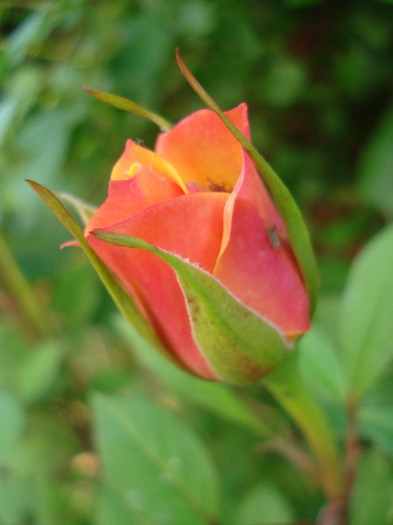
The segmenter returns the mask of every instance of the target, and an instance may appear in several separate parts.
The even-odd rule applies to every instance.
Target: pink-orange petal
[[[143,250],[123,248],[108,244],[89,235],[88,240],[96,252],[111,268],[136,298],[142,310],[165,344],[176,356],[198,375],[208,378],[216,378],[193,339],[185,300],[174,271],[164,262],[156,256]],[[223,211],[228,195],[219,193],[197,193],[159,203],[122,222],[108,226],[105,230],[128,234],[142,239],[165,250],[172,252],[209,271],[213,269],[220,248],[222,232]]]
[[[169,163],[154,152],[137,144],[131,140],[128,139],[124,152],[113,168],[111,175],[111,180],[126,180],[132,177],[135,171],[133,168],[139,165],[148,169],[162,178],[166,178],[180,186],[184,193],[188,192],[181,178],[174,168]]]
[[[113,180],[109,182],[108,195],[107,199],[92,217],[86,226],[85,231],[87,232],[93,229],[119,222],[132,216],[149,206],[168,199],[172,199],[184,194],[177,184],[166,178],[160,178],[155,174],[146,168],[140,168],[137,173],[133,178],[125,180]]]
[[[307,331],[309,324],[309,307],[307,293],[297,265],[289,245],[286,230],[249,157],[244,153],[243,170],[234,191],[228,200],[224,214],[224,230],[222,247],[213,274],[245,304],[258,312],[282,329],[289,339]]]
[[[221,187],[229,191],[234,187],[238,178],[242,165],[241,148],[234,137],[213,111],[207,110],[200,110],[179,122],[170,132],[159,135],[155,148],[158,154],[170,163],[180,175],[185,183],[191,182],[205,186],[214,185]],[[236,108],[225,113],[245,136],[249,139],[249,131],[246,104],[241,104]]]

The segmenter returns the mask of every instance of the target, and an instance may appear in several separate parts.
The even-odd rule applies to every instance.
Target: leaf
[[[231,525],[254,525],[289,524],[294,523],[295,516],[290,504],[285,497],[274,485],[267,483],[263,483],[253,488],[246,496],[241,503],[235,519],[231,521]]]
[[[81,247],[85,252],[97,273],[119,309],[130,323],[134,326],[138,333],[148,341],[160,352],[179,367],[184,367],[184,365],[165,349],[139,311],[130,295],[122,286],[90,247],[78,225],[66,209],[53,193],[43,186],[33,181],[27,180],[30,185],[40,196],[63,225],[79,243]]]
[[[6,40],[5,44],[4,58],[8,59],[14,66],[22,62],[29,50],[29,48],[38,42],[42,41],[45,36],[46,31],[45,24],[48,19],[48,15],[50,11],[50,6],[45,7],[47,8],[40,9],[26,17],[16,28]]]
[[[345,399],[345,381],[341,363],[337,356],[337,351],[334,347],[332,342],[321,328],[314,324],[309,332],[303,336],[299,343],[299,364],[302,375],[313,391],[321,395],[325,398],[336,403],[343,404]]]
[[[352,395],[361,398],[367,392],[383,371],[393,354],[393,251],[393,225],[387,227],[367,244],[352,264],[340,307],[339,316],[338,335],[343,354],[343,360],[348,376],[348,385]]]
[[[360,435],[367,438],[385,450],[385,452],[393,458],[393,407],[389,406],[365,406],[359,408],[359,419]]]
[[[361,459],[351,496],[350,505],[350,525],[387,525],[391,524],[391,515],[389,516],[392,507],[393,499],[393,475],[391,467],[388,461],[379,452],[374,449],[364,453]]]
[[[144,249],[155,254],[165,261],[175,270],[185,297],[195,340],[209,363],[221,379],[230,382],[241,384],[253,382],[275,369],[287,354],[289,349],[278,330],[266,320],[242,304],[233,296],[211,275],[177,256],[159,249],[137,238],[121,234],[94,230],[93,234],[103,240],[121,246]]]
[[[13,394],[5,390],[0,392],[0,420],[2,423],[0,426],[0,469],[6,471],[18,457],[19,445],[23,437],[25,426],[26,418],[22,404]]]
[[[379,210],[388,217],[393,218],[393,160],[392,156],[393,144],[393,106],[390,106],[384,115],[377,129],[372,135],[369,143],[364,151],[358,170],[358,188],[362,196],[363,200],[377,206]]]
[[[131,344],[134,352],[142,364],[157,373],[161,381],[167,384],[171,392],[177,392],[181,401],[187,401],[203,407],[224,418],[230,422],[241,426],[263,438],[270,437],[274,431],[268,424],[275,425],[270,420],[264,421],[251,410],[231,388],[223,383],[206,381],[194,377],[173,366],[158,353],[136,333],[130,324],[125,322],[124,317],[116,316],[115,321],[116,331],[123,335],[126,341]]]
[[[142,399],[110,396],[94,394],[92,400],[98,450],[102,464],[105,481],[118,496],[123,505],[141,517],[151,519],[146,523],[156,523],[166,525],[201,525],[211,523],[216,515],[218,506],[218,487],[215,472],[202,445],[187,427],[169,412]]]
[[[58,374],[62,358],[63,358],[63,352],[58,342],[53,340],[48,340],[33,348],[27,353],[23,357],[20,361],[15,379],[18,392],[22,399],[29,402],[39,399],[48,391],[53,384]]]
[[[132,113],[148,119],[154,123],[164,132],[168,132],[172,127],[171,123],[162,117],[146,109],[132,101],[117,95],[103,92],[85,87],[85,90],[95,98],[101,101],[124,111],[130,112]]]
[[[177,59],[180,70],[190,85],[206,105],[215,112],[254,162],[261,176],[268,186],[274,198],[287,230],[292,248],[309,293],[311,313],[314,311],[318,290],[318,273],[309,235],[298,207],[287,188],[270,165],[264,158],[236,127],[208,94],[191,73],[180,58],[179,52],[177,49]]]

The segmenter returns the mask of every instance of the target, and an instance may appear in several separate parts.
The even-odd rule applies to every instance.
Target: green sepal
[[[71,205],[78,214],[84,226],[86,226],[87,223],[97,210],[98,208],[74,196],[67,193],[61,192],[53,192],[56,197],[67,203]]]
[[[217,104],[204,89],[184,64],[177,49],[176,53],[178,65],[182,73],[190,85],[209,109],[215,112],[251,158],[258,169],[261,176],[271,191],[281,216],[285,224],[292,248],[307,288],[310,300],[310,306],[311,314],[314,310],[318,292],[319,282],[317,268],[309,234],[299,209],[288,189],[266,160],[246,138],[224,113]]]
[[[164,132],[168,132],[172,128],[172,124],[164,118],[151,111],[144,108],[136,103],[125,98],[117,95],[103,92],[85,87],[85,90],[95,98],[101,101],[117,108],[140,116],[146,118],[154,123]]]
[[[185,298],[194,337],[203,355],[220,379],[236,384],[250,384],[276,369],[288,352],[290,348],[278,328],[239,301],[212,275],[181,258],[158,248],[137,238],[117,233],[95,230],[90,233],[103,240],[124,247],[144,249],[160,257],[174,269]]]
[[[53,192],[34,181],[26,180],[44,201],[61,223],[77,241],[88,257],[95,270],[117,306],[124,316],[141,336],[158,351],[178,367],[189,372],[188,368],[174,356],[163,346],[150,326],[141,314],[132,297],[98,256],[97,256],[88,243],[83,233],[74,219]]]

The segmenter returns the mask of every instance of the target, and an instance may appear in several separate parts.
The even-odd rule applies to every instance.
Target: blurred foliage
[[[13,0],[0,2],[0,226],[3,240],[0,249],[0,525],[207,523],[209,513],[220,516],[220,523],[239,525],[315,520],[324,498],[306,476],[277,453],[276,432],[297,443],[301,439],[285,415],[259,386],[238,392],[187,377],[149,353],[122,322],[82,253],[75,248],[57,249],[69,237],[24,181],[26,177],[59,191],[68,192],[97,205],[105,198],[109,173],[129,137],[152,148],[157,130],[150,122],[99,103],[84,91],[83,85],[129,98],[175,122],[202,105],[178,71],[174,55],[177,46],[190,69],[225,110],[247,101],[253,140],[288,185],[304,212],[312,234],[321,269],[322,293],[315,329],[302,342],[302,367],[309,386],[326,410],[344,447],[346,385],[337,355],[344,349],[347,373],[355,382],[356,372],[363,378],[358,393],[366,391],[361,405],[359,426],[363,446],[369,448],[361,463],[353,499],[353,525],[384,525],[391,503],[393,447],[391,336],[385,332],[386,318],[376,325],[364,307],[369,299],[375,307],[390,285],[391,251],[379,245],[351,271],[342,303],[338,300],[352,260],[361,247],[393,217],[393,75],[392,58],[393,12],[391,0],[164,0]],[[136,472],[143,473],[153,501],[159,493],[174,502],[171,513],[159,501],[152,507],[136,489],[121,500],[119,487],[135,483]],[[378,353],[356,331],[358,320],[374,327],[373,337],[381,338]],[[143,449],[137,472],[126,453],[123,465],[106,451]],[[357,308],[349,302],[360,281],[370,284]],[[159,421],[160,426],[148,429],[140,411]],[[182,464],[182,453],[191,441],[195,455]],[[207,485],[190,475],[196,461]],[[358,369],[353,351],[362,344],[362,366]],[[365,508],[363,494],[375,495],[374,506]],[[193,478],[182,507],[175,502]],[[339,304],[342,312],[339,335],[335,337]],[[391,313],[391,301],[385,294],[384,313]],[[173,430],[178,433],[178,452],[173,452]],[[152,460],[158,454],[169,461],[164,465]],[[141,432],[147,432],[145,442],[138,441]],[[97,451],[106,470],[103,477]],[[166,434],[160,450],[156,441]]]

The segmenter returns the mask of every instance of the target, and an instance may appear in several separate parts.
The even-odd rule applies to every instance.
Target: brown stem
[[[275,451],[287,459],[291,463],[297,466],[300,470],[304,472],[312,478],[316,484],[320,483],[319,475],[317,467],[308,454],[289,440],[279,436],[273,440],[263,443],[262,448],[268,450]]]
[[[347,403],[347,428],[346,453],[344,467],[344,485],[342,499],[330,501],[323,510],[317,525],[349,525],[350,520],[349,509],[350,498],[356,473],[357,466],[360,450],[357,432],[357,404],[355,399],[350,396]]]
[[[346,452],[346,456],[344,470],[344,490],[342,516],[342,525],[347,525],[349,522],[349,501],[355,477],[360,450],[357,432],[357,405],[356,401],[353,397],[349,397],[347,405],[347,431]]]

